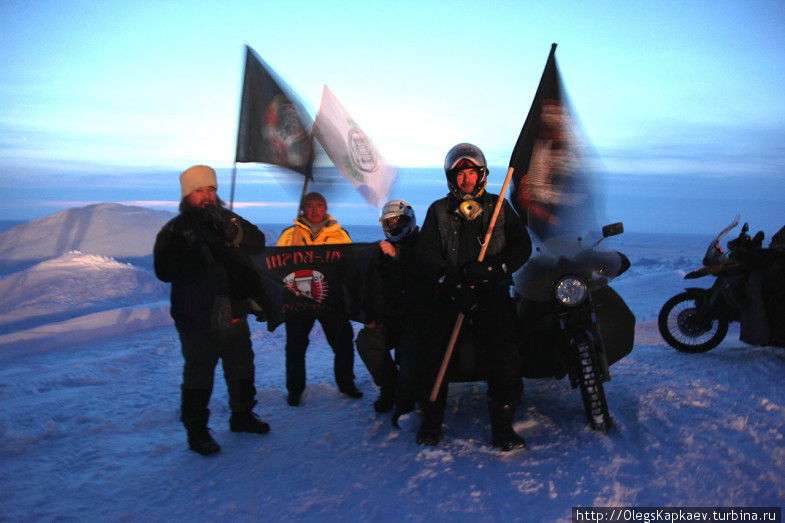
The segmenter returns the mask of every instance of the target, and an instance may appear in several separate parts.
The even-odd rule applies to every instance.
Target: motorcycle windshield
[[[625,259],[624,255],[615,251],[600,250],[578,240],[576,236],[562,236],[548,239],[540,246],[539,251],[514,276],[514,289],[516,294],[530,300],[539,301],[549,301],[553,299],[555,286],[560,278],[571,275],[586,281],[592,290],[605,286],[612,279],[621,273]]]
[[[728,261],[727,255],[723,250],[720,244],[720,242],[727,233],[738,225],[740,217],[740,215],[736,215],[733,221],[725,228],[710,242],[703,260],[704,265],[722,264]]]

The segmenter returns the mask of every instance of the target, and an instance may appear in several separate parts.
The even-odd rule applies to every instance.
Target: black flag
[[[511,157],[510,164],[515,170],[510,200],[529,227],[541,240],[569,232],[582,232],[588,227],[596,227],[594,200],[596,195],[591,189],[592,184],[590,162],[584,140],[580,136],[578,125],[564,90],[555,57],[556,44],[553,44],[534,99]]]
[[[353,243],[286,247],[268,247],[262,254],[251,257],[254,267],[260,275],[268,300],[264,307],[269,329],[273,330],[287,315],[301,313],[335,312],[355,321],[364,322],[368,320],[368,296],[367,286],[374,261],[379,255],[378,243]]]
[[[255,162],[273,164],[288,168],[309,177],[312,173],[313,161],[312,122],[301,103],[285,83],[256,54],[250,47],[246,45],[246,58],[236,152],[236,162]]]

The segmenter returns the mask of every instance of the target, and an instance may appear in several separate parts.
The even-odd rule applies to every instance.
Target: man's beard
[[[199,206],[194,206],[189,203],[187,197],[183,198],[180,203],[179,207],[180,213],[187,213],[206,216],[207,217],[223,214],[226,206],[225,202],[216,196],[216,198],[214,202]]]

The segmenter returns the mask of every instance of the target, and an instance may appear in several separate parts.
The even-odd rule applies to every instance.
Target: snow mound
[[[131,264],[119,262],[111,257],[93,254],[89,254],[83,253],[77,250],[73,250],[65,253],[61,256],[37,264],[31,271],[42,272],[49,270],[56,271],[67,271],[84,268],[99,269],[123,269],[132,268]]]
[[[61,255],[73,250],[117,258],[138,258],[150,256],[157,232],[175,214],[165,211],[156,211],[140,207],[109,203],[102,203],[66,210],[18,225],[0,234],[0,265],[9,266],[33,263]]]
[[[157,280],[152,273],[101,255],[85,254],[78,251],[70,251],[58,257],[45,261],[0,279],[0,332],[8,332],[48,321],[59,321],[95,311],[163,300],[167,298],[167,286]]]

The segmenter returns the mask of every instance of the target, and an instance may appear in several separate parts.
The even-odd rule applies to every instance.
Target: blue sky
[[[0,1],[0,169],[0,219],[31,219],[61,208],[96,201],[171,202],[179,197],[176,175],[191,164],[205,163],[219,168],[223,196],[228,197],[228,174],[234,154],[244,43],[248,43],[282,76],[314,112],[327,83],[390,163],[404,167],[440,166],[445,152],[456,143],[469,140],[483,148],[492,166],[491,184],[499,184],[530,104],[551,43],[558,42],[557,59],[570,97],[588,137],[604,161],[609,214],[634,214],[633,229],[682,229],[692,216],[684,201],[722,200],[695,210],[695,223],[714,231],[715,215],[752,214],[769,228],[785,222],[785,213],[775,216],[785,190],[785,1],[536,2],[510,1],[355,2],[297,1],[178,2]],[[243,167],[237,198],[257,220],[286,221],[292,215],[291,198],[259,165]],[[439,172],[403,169],[393,195],[425,205],[446,191]],[[348,221],[371,223],[376,213],[349,191],[337,195],[331,210]]]

